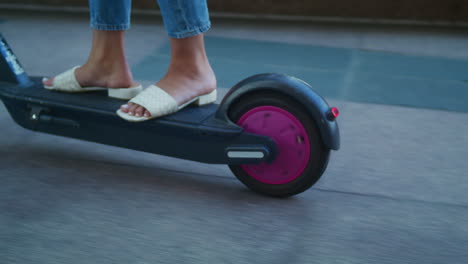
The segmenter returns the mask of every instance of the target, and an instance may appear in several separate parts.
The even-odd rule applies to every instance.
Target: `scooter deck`
[[[189,106],[174,114],[149,121],[135,123],[124,120],[117,116],[116,111],[125,101],[109,98],[106,91],[101,91],[81,93],[67,93],[52,91],[43,88],[41,78],[31,77],[32,85],[24,87],[5,82],[0,82],[0,96],[14,120],[20,125],[27,129],[132,149],[208,163],[232,164],[258,163],[272,157],[275,147],[274,143],[270,138],[243,132],[243,129],[232,123],[225,120],[219,120],[214,117],[219,105],[213,104],[200,107]],[[260,159],[228,158],[227,151],[262,151],[265,155]]]
[[[115,111],[127,101],[111,98],[107,96],[107,90],[100,91],[77,93],[67,93],[55,91],[51,91],[43,88],[41,78],[31,78],[33,85],[26,87],[16,87],[12,90],[13,84],[3,84],[0,88],[6,94],[20,98],[26,99],[33,101],[40,101],[45,104],[60,105],[65,105],[86,111],[98,112],[115,117]],[[217,109],[218,104],[211,104],[203,107],[188,106],[175,114],[160,118],[160,121],[171,121],[192,124],[199,124],[215,113]],[[144,126],[150,126],[156,124],[157,120],[152,120],[140,123]]]

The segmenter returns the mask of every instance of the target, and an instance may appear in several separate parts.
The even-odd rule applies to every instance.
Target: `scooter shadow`
[[[8,163],[18,171],[18,165],[24,172],[24,177],[40,177],[43,181],[63,189],[73,189],[82,186],[94,187],[100,189],[108,189],[114,187],[118,190],[126,192],[138,191],[151,192],[156,194],[167,193],[176,194],[180,197],[187,197],[202,196],[207,199],[225,200],[235,200],[241,202],[251,202],[253,198],[259,201],[294,202],[295,198],[281,199],[275,199],[252,192],[236,179],[227,169],[223,171],[230,174],[206,174],[195,172],[189,167],[176,168],[172,166],[158,167],[158,163],[144,166],[138,166],[132,161],[125,163],[119,158],[107,157],[81,151],[67,150],[60,148],[46,148],[42,146],[33,144],[19,148],[13,151],[6,151],[3,155],[1,150],[0,155],[8,157]],[[33,169],[35,173],[28,173]],[[186,161],[183,165],[187,165]]]
[[[201,175],[182,170],[170,170],[153,167],[137,167],[115,161],[107,157],[96,160],[81,156],[87,153],[43,148],[36,145],[29,145],[10,153],[7,167],[0,169],[0,179],[7,178],[0,188],[0,193],[8,197],[7,201],[0,205],[4,217],[11,224],[9,228],[17,233],[24,232],[25,223],[34,227],[34,231],[43,234],[40,241],[49,241],[55,239],[56,233],[72,241],[82,237],[81,232],[91,232],[98,242],[79,242],[94,245],[99,251],[107,241],[104,237],[111,236],[117,241],[126,241],[130,244],[155,245],[152,250],[164,249],[157,241],[162,240],[189,246],[194,243],[205,245],[222,251],[225,245],[241,245],[233,247],[234,254],[251,256],[261,263],[271,263],[280,258],[285,261],[296,258],[297,249],[306,248],[308,241],[304,236],[303,228],[309,225],[311,220],[310,216],[317,212],[310,200],[293,198],[289,199],[276,199],[255,194],[245,187],[234,178],[222,177],[215,175]],[[28,243],[30,237],[23,237],[20,245]],[[6,169],[7,174],[2,174],[2,169]],[[8,169],[12,172],[9,178]],[[7,153],[0,151],[0,155]]]

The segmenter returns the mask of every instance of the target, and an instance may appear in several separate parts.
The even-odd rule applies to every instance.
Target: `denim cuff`
[[[131,29],[129,24],[122,24],[118,25],[114,24],[102,24],[92,23],[90,24],[91,28],[92,28],[96,30],[115,31],[119,31]]]
[[[211,23],[209,22],[204,25],[188,29],[183,31],[175,32],[168,32],[168,36],[173,38],[177,38],[178,39],[191,37],[205,32],[209,30],[211,27]]]

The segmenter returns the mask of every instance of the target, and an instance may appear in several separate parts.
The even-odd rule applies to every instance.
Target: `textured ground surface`
[[[333,154],[329,168],[316,186],[303,194],[284,200],[266,198],[249,192],[233,176],[225,166],[208,165],[26,131],[13,123],[0,103],[0,126],[3,136],[0,141],[0,263],[281,263],[468,263],[468,252],[468,38],[465,30],[423,28],[354,26],[318,24],[267,24],[224,20],[215,22],[207,37],[208,52],[224,92],[238,80],[257,72],[278,71],[293,74],[308,81],[332,103],[341,109],[340,124],[343,149]],[[0,13],[0,30],[7,38],[29,75],[52,75],[85,61],[90,43],[90,31],[85,17]],[[144,83],[151,83],[162,75],[168,59],[168,44],[159,20],[135,19],[127,44],[128,56],[136,77]]]

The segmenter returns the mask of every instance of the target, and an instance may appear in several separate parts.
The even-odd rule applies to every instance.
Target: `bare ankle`
[[[90,86],[98,86],[110,88],[124,88],[134,86],[134,81],[130,69],[125,65],[112,65],[108,62],[104,62],[100,64],[88,63],[84,65],[76,72],[78,80],[83,87]]]
[[[135,86],[136,84],[134,81],[132,76],[130,72],[129,74],[123,74],[111,75],[108,79],[106,85],[106,87],[111,88],[125,88]]]
[[[197,79],[202,77],[206,77],[211,75],[215,75],[208,61],[204,62],[182,61],[177,61],[175,62],[171,62],[171,63],[168,70],[168,74],[182,75],[190,78]]]

